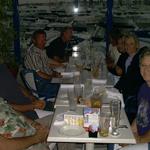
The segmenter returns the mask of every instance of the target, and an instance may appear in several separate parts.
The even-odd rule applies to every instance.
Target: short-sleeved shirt
[[[60,37],[57,38],[51,42],[49,46],[46,48],[46,52],[48,57],[53,59],[55,56],[59,57],[60,59],[64,59],[65,55],[65,50],[67,46],[67,43],[63,42],[62,38]]]
[[[138,111],[136,120],[137,122],[137,127],[139,135],[143,135],[144,134],[149,130],[150,130],[150,87],[147,87],[149,86],[145,83],[141,86],[138,96]]]
[[[36,71],[38,71],[36,70],[41,71],[47,74],[51,74],[52,72],[51,68],[48,66],[49,60],[46,54],[46,51],[38,48],[33,45],[27,50],[24,60],[24,64],[26,68],[31,69]]]
[[[13,104],[23,105],[27,104],[31,104],[31,100],[24,96],[20,89],[18,84],[14,77],[12,75],[7,68],[7,66],[3,64],[0,64],[0,97],[4,98],[8,103]],[[28,112],[24,112],[23,114],[28,117],[32,119],[37,119],[38,117],[36,113],[37,112],[31,111],[26,111]]]

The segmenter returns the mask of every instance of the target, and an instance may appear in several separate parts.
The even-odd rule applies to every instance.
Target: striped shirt
[[[42,50],[38,48],[33,45],[31,45],[31,47],[27,50],[24,60],[24,64],[26,68],[31,69],[36,71],[40,71],[43,72],[47,74],[51,74],[52,73],[52,69],[48,66],[49,60],[46,54],[46,51],[44,50]]]

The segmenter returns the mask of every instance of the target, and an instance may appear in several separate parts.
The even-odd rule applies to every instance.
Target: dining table
[[[52,79],[52,83],[59,83],[61,84],[55,102],[54,109],[54,113],[53,120],[51,124],[47,140],[47,142],[54,142],[59,143],[63,142],[70,143],[82,143],[85,145],[85,149],[88,150],[94,150],[94,143],[104,143],[108,145],[108,150],[113,150],[114,148],[114,143],[129,144],[135,144],[136,142],[135,138],[134,137],[128,120],[126,114],[124,110],[124,104],[122,94],[121,94],[113,87],[114,83],[114,80],[110,79],[109,73],[107,72],[106,76],[101,77],[97,78],[92,78],[91,73],[89,70],[68,70],[70,71],[63,69],[65,70],[56,70],[62,73],[62,78],[54,78]],[[67,91],[69,89],[74,89],[74,84],[75,84],[74,80],[76,76],[80,76],[80,83],[85,89],[85,85],[87,80],[91,80],[92,82],[92,87],[100,86],[105,88],[105,96],[103,99],[103,105],[107,107],[112,99],[117,99],[121,100],[122,107],[121,108],[121,116],[119,132],[120,133],[118,136],[114,136],[110,133],[107,137],[103,137],[98,134],[98,138],[93,138],[89,137],[89,134],[85,130],[83,127],[77,128],[79,127],[66,126],[63,119],[64,115],[64,114],[73,113],[69,111],[69,104],[68,100]],[[77,105],[77,110],[73,114],[79,115],[83,115],[83,109],[88,106],[86,106],[83,99],[82,103],[78,104]]]
[[[111,132],[107,137],[103,137],[98,134],[98,137],[94,138],[89,137],[89,133],[82,127],[70,126],[66,125],[64,121],[63,120],[63,115],[69,113],[70,113],[69,108],[69,106],[57,106],[55,109],[54,115],[53,118],[49,132],[47,140],[47,142],[58,142],[75,143],[84,143],[85,145],[85,149],[88,150],[93,150],[94,148],[94,143],[103,143],[108,144],[109,150],[113,150],[113,146],[110,146],[111,144],[113,145],[114,143],[129,144],[135,144],[136,142],[136,141],[131,130],[131,128],[125,112],[123,108],[121,110],[121,118],[120,122],[119,135],[117,136],[111,135]],[[83,115],[83,111],[84,107],[77,107],[77,109],[75,113],[78,115]]]

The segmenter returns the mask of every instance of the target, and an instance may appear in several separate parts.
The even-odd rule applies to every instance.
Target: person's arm
[[[50,59],[49,62],[49,64],[48,64],[50,68],[54,67],[52,68],[61,67],[65,67],[65,65],[64,64],[54,60],[55,59]]]
[[[47,79],[45,80],[50,80],[53,76],[45,73],[41,71],[37,71],[37,74],[42,78]]]
[[[25,97],[29,98],[32,102],[39,100],[34,96],[31,94],[31,92],[24,87],[23,86],[19,86],[19,87],[21,90],[21,91]]]
[[[14,110],[21,112],[31,111],[35,109],[44,109],[46,104],[45,101],[41,100],[37,100],[35,101],[30,104],[19,105],[15,104],[10,104]]]
[[[115,67],[116,75],[121,76],[123,75],[123,71],[121,67],[120,69],[120,67],[116,65]]]
[[[54,56],[53,58],[56,62],[60,63],[64,63],[66,61],[62,59],[57,56]]]
[[[0,150],[22,150],[27,148],[35,144],[40,143],[46,140],[48,133],[48,129],[45,127],[41,126],[39,127],[38,128],[38,129],[35,135],[34,136],[26,137],[18,138],[8,139],[1,137],[0,138]]]
[[[150,141],[150,130],[145,134],[143,135],[138,137],[138,143],[149,143]]]
[[[131,126],[131,128],[137,143],[146,143],[150,142],[150,130],[145,134],[141,136],[139,134],[138,136],[137,127],[136,120],[134,120]]]

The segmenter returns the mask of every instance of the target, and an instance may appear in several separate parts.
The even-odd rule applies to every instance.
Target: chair
[[[21,77],[23,81],[25,86],[30,90],[35,97],[42,99],[44,99],[44,97],[40,98],[38,93],[37,90],[34,78],[34,71],[29,69],[24,69],[20,71]]]
[[[39,99],[49,101],[54,102],[55,98],[53,97],[48,97],[44,94],[46,93],[40,92],[38,91],[36,86],[35,75],[36,72],[34,70],[28,69],[24,69],[20,71],[21,77],[26,87],[30,90],[33,95]]]

